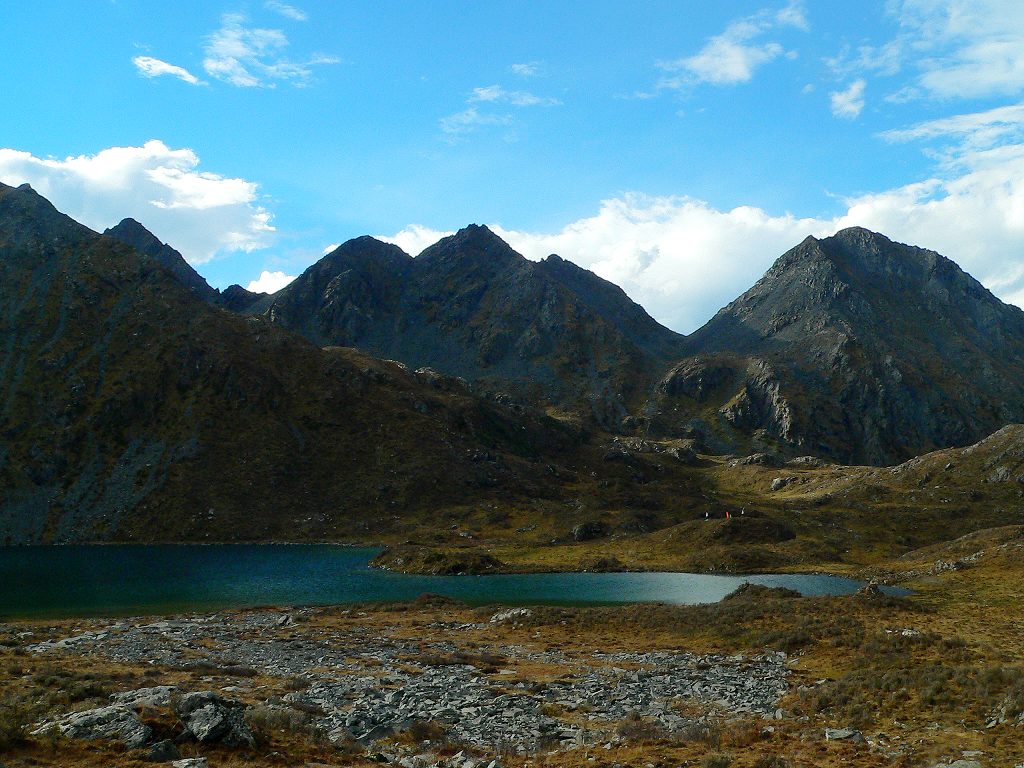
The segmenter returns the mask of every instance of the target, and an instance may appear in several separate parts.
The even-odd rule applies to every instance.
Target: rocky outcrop
[[[36,736],[55,731],[68,738],[88,740],[117,740],[130,749],[139,749],[149,744],[154,730],[141,722],[138,712],[142,708],[159,710],[173,708],[183,727],[180,739],[191,739],[204,744],[216,744],[236,748],[254,748],[257,742],[245,716],[247,705],[227,699],[212,691],[186,693],[174,698],[176,686],[165,686],[127,691],[110,696],[114,703],[108,706],[72,713],[56,720],[38,724],[33,732]],[[165,762],[180,757],[173,743],[165,740],[151,746],[151,760]]]
[[[115,704],[109,706],[72,713],[54,722],[41,723],[32,731],[33,735],[42,735],[55,730],[66,738],[91,740],[96,739],[117,740],[130,749],[140,748],[146,744],[152,733],[152,729],[142,723],[134,710],[125,704]]]
[[[47,642],[28,647],[31,653],[90,654],[128,663],[153,660],[164,666],[195,662],[194,651],[211,643],[222,653],[273,676],[298,676],[304,689],[269,698],[263,706],[276,713],[286,708],[307,714],[310,726],[332,743],[382,748],[384,741],[430,721],[448,741],[485,755],[500,744],[506,754],[527,755],[543,750],[580,748],[596,739],[616,739],[616,728],[629,717],[643,717],[665,734],[681,734],[694,725],[694,711],[713,711],[733,716],[779,718],[778,701],[789,691],[787,656],[773,652],[749,656],[700,655],[676,651],[573,653],[554,647],[543,649],[502,641],[499,657],[491,652],[476,658],[451,643],[444,634],[403,637],[354,624],[348,629],[317,632],[315,623],[305,625],[309,630],[297,636],[279,613],[249,612],[171,619],[142,625],[132,622],[115,622],[101,641],[80,638],[73,643]],[[236,730],[239,706],[208,690],[180,696],[177,711],[191,734],[204,743],[248,743]],[[453,632],[486,632],[531,621],[535,615],[529,610],[511,609],[480,617],[480,623],[442,627]],[[536,669],[564,671],[555,678],[530,678]],[[524,670],[514,677],[500,667],[507,665]],[[754,595],[777,594],[777,590],[752,588]],[[430,623],[423,631],[442,628]]]
[[[177,702],[175,709],[185,726],[185,732],[200,743],[218,743],[230,747],[255,747],[255,738],[251,729],[244,719],[245,706],[238,703],[230,701],[211,691],[202,691],[183,695]]]

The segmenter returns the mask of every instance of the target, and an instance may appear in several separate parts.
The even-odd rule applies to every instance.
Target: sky
[[[276,291],[338,243],[368,233],[397,243],[412,254],[468,223],[486,224],[531,260],[557,253],[616,283],[660,321],[679,332],[690,333],[756,281],[778,256],[804,239],[857,224],[945,254],[1006,301],[1024,306],[1024,3],[1014,0],[851,0],[576,2],[349,0],[201,0],[41,0],[5,5],[0,30],[0,182],[31,185],[68,215],[100,231],[132,216],[178,250],[217,288],[238,283],[256,290]]]

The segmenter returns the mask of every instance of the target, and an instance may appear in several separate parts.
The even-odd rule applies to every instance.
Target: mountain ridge
[[[246,540],[374,537],[412,516],[494,498],[539,500],[560,494],[556,481],[533,471],[533,461],[576,455],[576,442],[564,428],[539,414],[482,400],[443,378],[419,374],[350,350],[321,349],[259,317],[241,317],[200,300],[164,264],[110,237],[103,237],[63,215],[31,190],[0,186],[0,433],[0,530],[3,543],[99,540]]]
[[[606,426],[618,425],[659,369],[677,350],[683,337],[659,325],[616,287],[577,267],[574,271],[555,261],[533,262],[524,258],[485,226],[470,225],[412,257],[394,247],[366,237],[348,241],[268,299],[256,303],[250,308],[318,343],[360,347],[382,357],[398,359],[413,367],[427,366],[480,383],[483,388],[550,405],[578,407]]]

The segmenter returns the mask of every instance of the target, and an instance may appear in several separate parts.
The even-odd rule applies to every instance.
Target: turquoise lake
[[[853,593],[862,583],[850,579],[816,575],[766,575],[728,576],[676,573],[555,573],[476,576],[423,576],[398,574],[367,567],[376,550],[326,545],[73,545],[0,548],[0,617],[56,617],[145,614],[273,605],[312,605],[411,600],[424,593],[441,594],[473,604],[549,604],[572,605],[654,602],[689,604],[716,602],[745,581],[768,586],[784,586],[808,595]]]

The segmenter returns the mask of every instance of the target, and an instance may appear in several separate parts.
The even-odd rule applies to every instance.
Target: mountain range
[[[30,187],[0,187],[0,535],[7,540],[351,538],[404,529],[404,519],[438,509],[512,509],[557,517],[565,507],[611,510],[699,510],[712,482],[691,467],[693,456],[772,454],[774,462],[808,454],[832,462],[887,465],[936,449],[968,445],[1024,417],[1024,312],[1003,303],[948,259],[857,227],[803,242],[780,257],[762,279],[689,337],[661,326],[616,286],[557,256],[528,261],[484,226],[470,225],[413,257],[394,245],[363,236],[340,245],[275,295],[212,288],[173,248],[129,218],[100,235],[62,215]],[[678,461],[639,461],[631,456],[669,449]]]

